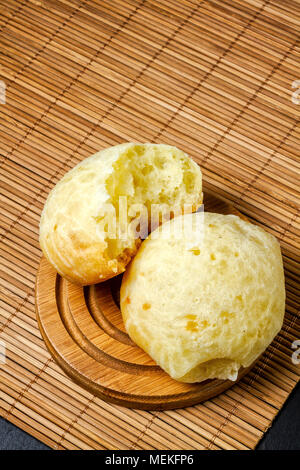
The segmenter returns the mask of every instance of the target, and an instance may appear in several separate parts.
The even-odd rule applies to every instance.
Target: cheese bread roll
[[[127,143],[105,149],[84,160],[67,173],[50,192],[42,213],[40,224],[40,244],[44,254],[57,272],[72,282],[85,285],[101,282],[124,271],[127,264],[135,254],[140,243],[139,233],[136,229],[143,213],[148,225],[152,205],[162,206],[176,210],[185,205],[193,212],[202,202],[202,177],[200,167],[183,152],[172,146],[151,144]]]
[[[261,228],[235,216],[210,213],[195,213],[177,217],[159,227],[144,241],[123,277],[121,289],[121,309],[126,329],[132,340],[151,356],[157,364],[176,380],[184,382],[197,382],[214,378],[235,380],[241,367],[247,368],[261,355],[282,327],[285,305],[284,273],[280,248],[276,239]],[[178,226],[190,218],[201,233],[195,232],[191,224],[181,237]],[[196,224],[202,218],[202,225]]]

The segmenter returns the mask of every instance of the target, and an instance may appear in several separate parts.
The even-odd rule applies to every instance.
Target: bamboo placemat
[[[6,343],[7,360],[0,367],[0,414],[52,447],[60,449],[253,449],[299,379],[299,365],[292,363],[292,342],[300,337],[299,312],[299,128],[298,115],[300,106],[292,102],[292,81],[299,79],[299,41],[300,6],[297,0],[234,0],[112,0],[2,0],[0,21],[2,52],[0,78],[6,83],[6,104],[0,104],[1,120],[1,292],[0,339]],[[102,148],[129,140],[171,143],[189,153],[202,166],[205,187],[232,202],[253,221],[275,235],[281,242],[285,265],[287,294],[287,310],[284,327],[257,365],[240,383],[216,398],[197,406],[180,410],[160,412],[135,411],[107,404],[72,383],[52,360],[43,343],[37,325],[34,306],[35,275],[41,254],[38,243],[38,226],[40,213],[48,192],[64,173],[82,159]]]

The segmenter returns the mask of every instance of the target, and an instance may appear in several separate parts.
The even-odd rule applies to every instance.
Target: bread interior
[[[196,382],[200,382],[204,380],[216,378],[217,377],[224,380],[228,379],[234,381],[238,378],[238,372],[240,368],[240,364],[233,360],[228,358],[217,358],[197,365],[182,377],[181,376],[180,381],[190,383]]]
[[[127,231],[128,235],[114,238],[108,234],[106,239],[107,245],[106,254],[109,259],[114,259],[125,265],[135,252],[140,242],[140,238],[136,235],[141,228],[141,222],[145,226],[145,216],[147,220],[148,231],[169,218],[180,213],[184,204],[186,213],[195,211],[202,201],[201,184],[201,174],[195,163],[188,158],[184,153],[175,147],[160,145],[135,144],[123,152],[114,164],[113,171],[106,181],[106,188],[110,198],[109,202],[115,207],[117,233]],[[127,214],[124,219],[124,211],[120,212],[120,196],[126,197],[127,209]],[[196,201],[195,194],[200,195]],[[106,223],[105,230],[109,231]],[[153,223],[150,227],[150,218]]]

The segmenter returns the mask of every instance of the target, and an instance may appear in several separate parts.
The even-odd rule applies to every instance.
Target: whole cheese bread
[[[261,228],[232,215],[223,215],[212,213],[196,213],[177,217],[159,227],[143,242],[137,254],[124,274],[121,289],[121,310],[128,335],[144,350],[174,379],[184,382],[197,382],[214,378],[235,380],[241,367],[247,368],[261,355],[282,327],[285,304],[284,274],[280,248],[276,239]],[[193,222],[180,236],[180,224],[189,220]]]

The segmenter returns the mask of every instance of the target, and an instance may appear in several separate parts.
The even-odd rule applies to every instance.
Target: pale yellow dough
[[[135,204],[143,204],[149,208],[151,204],[164,204],[171,207],[182,207],[185,203],[191,207],[190,211],[196,210],[202,202],[202,177],[200,167],[184,153],[175,147],[166,145],[127,143],[105,149],[84,160],[65,175],[53,189],[49,195],[42,213],[40,225],[40,244],[44,254],[57,271],[71,281],[83,285],[98,283],[123,272],[127,264],[137,251],[140,241],[129,229],[127,238],[114,239],[104,222],[110,214],[105,207],[108,203],[117,209],[119,196],[127,196],[128,217],[122,225],[129,226],[138,217],[135,213],[129,214]],[[117,217],[116,225],[121,225]]]
[[[205,213],[203,222],[204,238],[197,241],[194,234],[180,238],[166,236],[167,230],[176,225],[182,217],[178,217],[163,225],[145,240],[124,275],[121,288],[121,310],[128,335],[144,350],[174,379],[184,382],[197,382],[214,378],[235,380],[241,367],[248,367],[261,355],[282,327],[285,304],[284,275],[280,248],[276,239],[261,228],[245,221],[236,216]],[[202,214],[196,213],[182,218],[191,217],[195,222]]]

